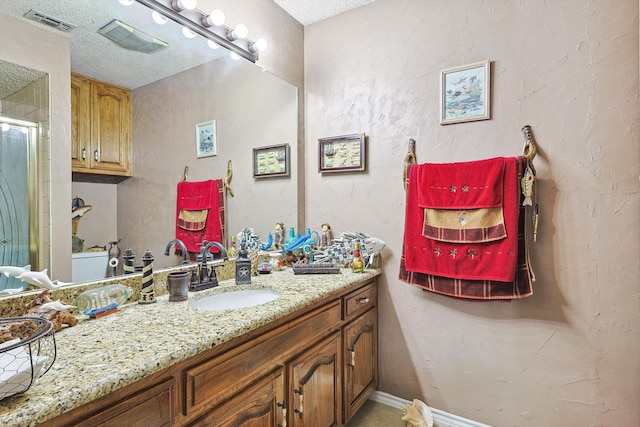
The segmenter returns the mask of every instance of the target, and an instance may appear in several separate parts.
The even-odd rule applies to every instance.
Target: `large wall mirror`
[[[232,59],[224,48],[211,49],[203,38],[185,39],[179,25],[171,21],[161,26],[153,22],[150,10],[136,2],[126,8],[117,1],[97,1],[34,2],[26,0],[0,0],[3,12],[34,26],[47,27],[23,18],[31,8],[77,26],[68,35],[70,39],[72,72],[130,89],[132,94],[132,176],[118,183],[74,181],[66,202],[71,210],[71,199],[77,195],[93,208],[82,217],[77,233],[85,242],[85,247],[109,245],[110,241],[119,241],[119,249],[133,248],[139,264],[144,251],[151,250],[155,256],[154,269],[179,264],[179,257],[164,255],[166,244],[175,237],[176,186],[187,168],[189,182],[225,178],[230,164],[233,175],[230,182],[234,194],[226,197],[226,237],[248,227],[253,228],[265,241],[277,222],[283,222],[286,227],[297,225],[298,216],[297,178],[298,100],[297,88],[248,61]],[[96,32],[114,18],[166,42],[169,46],[150,54],[126,50]],[[253,175],[253,148],[288,144],[290,175],[256,179]],[[198,157],[196,151],[196,124],[216,120],[217,156]],[[51,277],[69,282],[72,277]]]

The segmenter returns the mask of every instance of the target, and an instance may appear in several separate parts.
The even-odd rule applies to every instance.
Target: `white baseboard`
[[[440,427],[492,427],[485,424],[470,420],[433,408],[431,408],[435,426]],[[399,409],[403,409],[403,404],[411,404],[411,402],[384,392],[374,391],[368,399]]]

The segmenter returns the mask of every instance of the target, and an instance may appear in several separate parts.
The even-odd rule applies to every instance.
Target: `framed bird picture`
[[[464,122],[490,119],[490,60],[446,69],[441,71],[440,78],[440,124],[443,125]]]

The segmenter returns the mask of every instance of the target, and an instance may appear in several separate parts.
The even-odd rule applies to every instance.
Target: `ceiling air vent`
[[[31,10],[24,14],[24,17],[64,32],[70,32],[77,26],[61,20],[37,11]]]
[[[126,49],[144,53],[152,53],[159,49],[166,47],[169,44],[122,22],[114,19],[106,25],[101,28],[98,32],[120,46]]]

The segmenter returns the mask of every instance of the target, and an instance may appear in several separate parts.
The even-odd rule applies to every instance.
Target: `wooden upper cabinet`
[[[72,172],[102,175],[131,176],[131,95],[129,90],[118,87],[77,75],[72,75],[71,82],[72,120]]]

